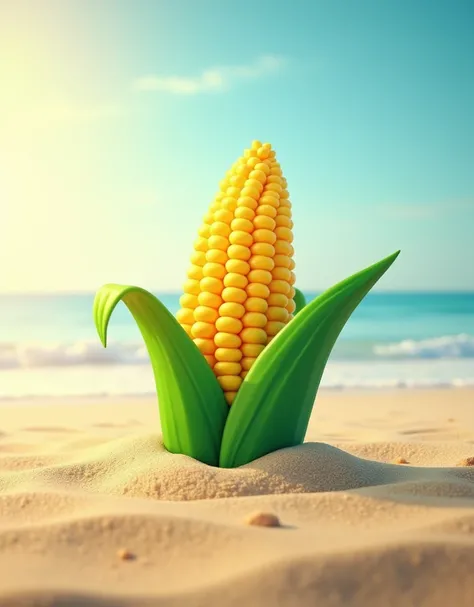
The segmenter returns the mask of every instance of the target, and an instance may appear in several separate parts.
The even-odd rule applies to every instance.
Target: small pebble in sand
[[[458,462],[457,466],[474,466],[474,457],[468,457]]]
[[[247,525],[261,526],[268,527],[280,527],[281,525],[279,518],[274,514],[266,512],[257,512],[250,515],[244,520]]]
[[[122,560],[133,560],[136,558],[134,554],[128,550],[124,548],[120,548],[117,553],[118,557]]]
[[[403,465],[409,464],[409,461],[407,460],[403,457],[399,457],[394,460],[395,465],[396,464],[405,464]]]

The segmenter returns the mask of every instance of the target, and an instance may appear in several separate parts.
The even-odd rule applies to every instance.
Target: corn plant
[[[285,179],[270,144],[254,143],[227,173],[198,233],[176,319],[157,298],[139,287],[108,284],[99,289],[94,302],[94,318],[101,341],[106,347],[108,322],[117,303],[123,301],[135,318],[148,350],[155,378],[164,446],[171,452],[185,454],[212,466],[237,467],[273,451],[302,444],[325,365],[338,336],[355,308],[398,256],[397,252],[339,283],[306,305],[304,296],[295,286],[291,205]]]

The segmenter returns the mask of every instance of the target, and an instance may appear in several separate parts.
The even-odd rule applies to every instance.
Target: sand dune
[[[362,395],[320,395],[305,445],[271,454],[234,471],[214,469],[183,456],[168,454],[162,447],[156,427],[156,405],[152,400],[110,403],[16,403],[0,408],[0,599],[0,606],[201,606],[378,606],[472,606],[474,598],[474,467],[456,465],[474,454],[474,391],[460,390],[429,393],[413,392]],[[266,528],[246,524],[246,518],[257,511],[277,514],[282,527]],[[410,464],[393,464],[400,457]]]

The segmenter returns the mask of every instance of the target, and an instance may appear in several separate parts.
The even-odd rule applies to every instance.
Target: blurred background
[[[287,180],[293,205],[297,284],[310,298],[350,274],[401,248],[401,256],[348,322],[323,377],[323,387],[335,389],[474,386],[474,4],[468,0],[360,0],[228,2],[224,0],[101,0],[86,3],[79,0],[1,1],[0,5],[0,399],[39,396],[146,394],[154,392],[152,373],[138,330],[123,305],[111,319],[109,349],[103,350],[95,333],[91,310],[95,290],[107,282],[136,284],[154,292],[175,313],[197,229],[227,169],[254,139],[272,142]]]

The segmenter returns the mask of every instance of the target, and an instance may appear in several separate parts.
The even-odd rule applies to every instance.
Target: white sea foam
[[[474,337],[466,334],[461,334],[457,335],[450,335],[421,340],[405,340],[395,343],[384,345],[374,345],[374,353],[379,356],[384,357],[429,359],[436,358],[470,358],[474,357]]]
[[[78,396],[91,395],[95,396],[146,395],[155,393],[153,373],[146,348],[142,342],[111,342],[105,350],[98,340],[69,343],[0,343],[0,400],[21,397]],[[377,344],[371,357],[367,357],[367,347],[360,351],[362,358],[331,356],[320,384],[323,389],[341,390],[348,389],[384,389],[431,388],[474,386],[474,337],[461,334],[418,341],[408,340],[386,345]]]
[[[147,363],[148,359],[147,351],[143,344],[135,343],[110,343],[105,350],[98,341],[91,342],[80,341],[71,344],[65,343],[34,343],[0,344],[0,369],[5,369],[47,367],[65,367],[81,365],[94,365],[117,364],[126,365]]]
[[[74,343],[0,343],[0,370],[57,367],[120,365],[120,366],[149,364],[149,358],[144,344],[139,342],[110,342],[105,350],[97,339],[93,341],[78,341]],[[421,340],[403,340],[399,342],[387,344],[374,344],[372,357],[384,360],[405,359],[409,360],[422,359],[465,359],[474,358],[474,337],[466,334],[453,335]],[[360,358],[365,359],[368,351],[360,352]],[[359,359],[352,350],[350,359],[355,360]],[[345,359],[345,355],[339,356],[335,359]]]

